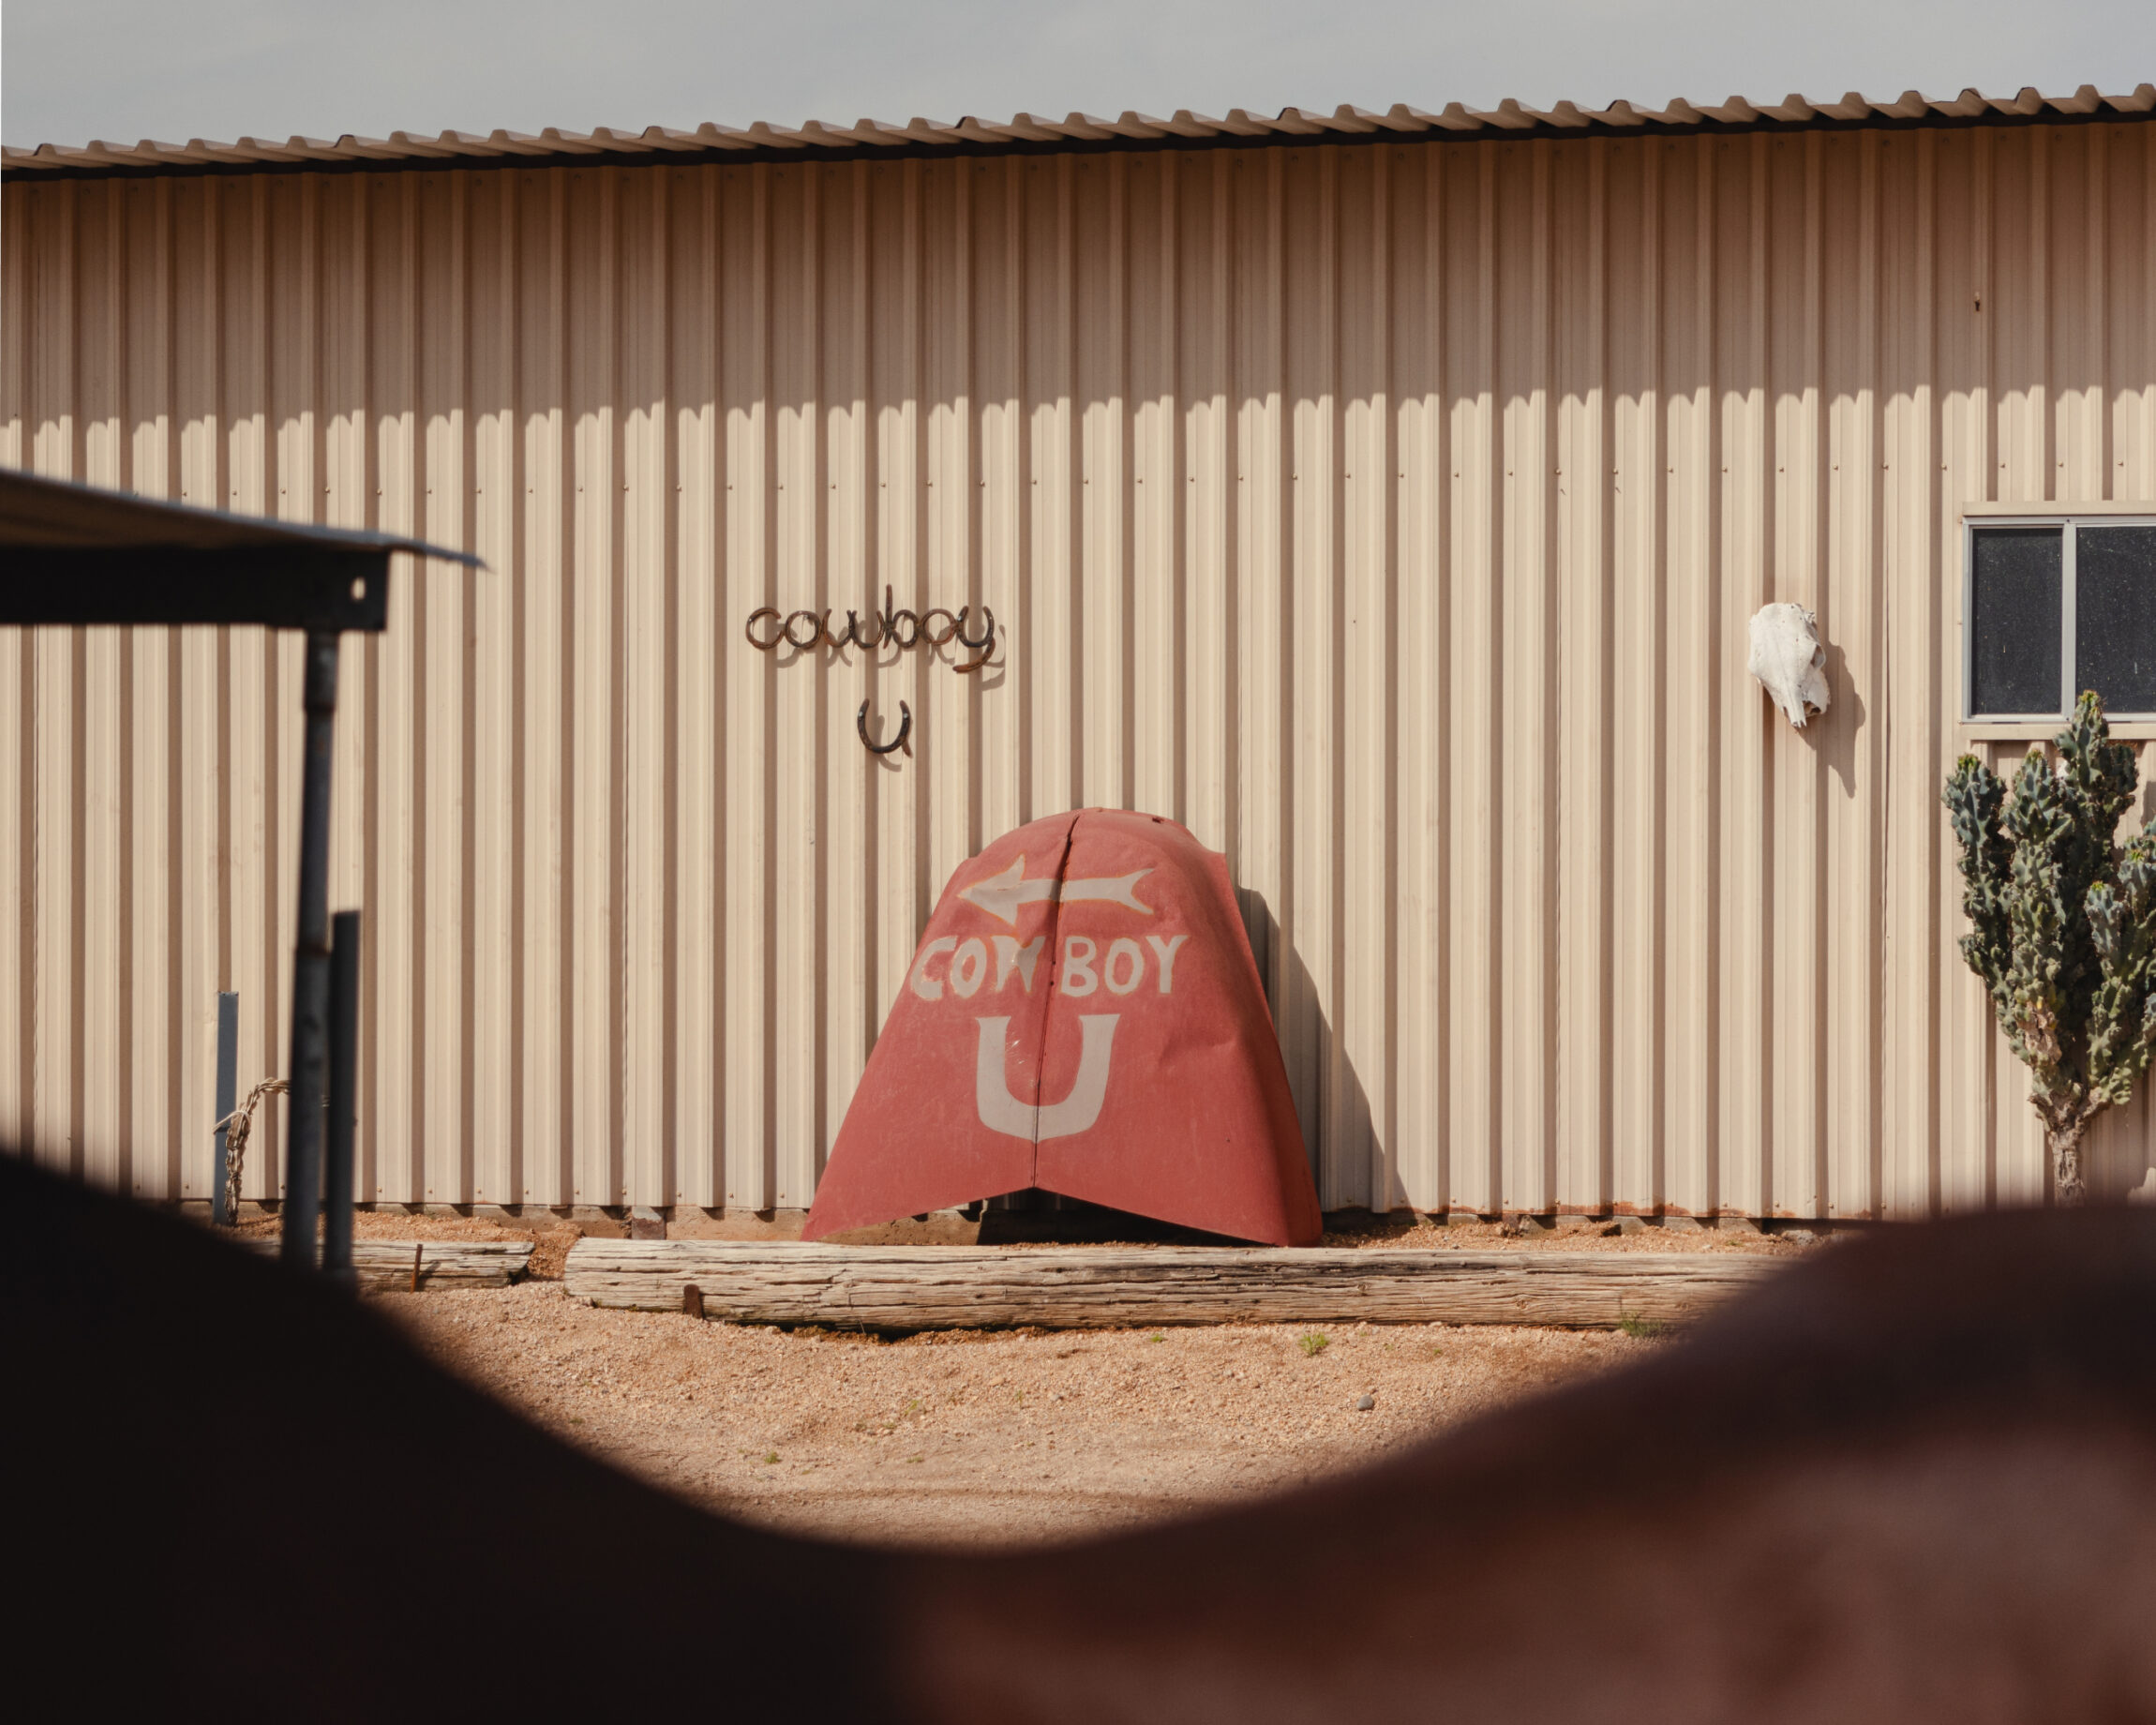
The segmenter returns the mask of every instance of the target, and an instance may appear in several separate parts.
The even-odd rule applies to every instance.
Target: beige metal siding
[[[2156,126],[1345,144],[820,164],[592,166],[10,183],[4,193],[5,462],[295,520],[389,526],[479,551],[491,572],[399,569],[387,635],[346,642],[332,900],[366,908],[360,1196],[388,1201],[804,1205],[936,892],[985,840],[1041,813],[1099,802],[1171,814],[1231,858],[1326,1204],[1897,1216],[2039,1196],[2041,1146],[2021,1082],[1958,955],[1958,882],[1936,788],[1958,749],[1959,509],[1983,500],[2156,500]],[[242,993],[242,1082],[283,1068],[297,805],[297,646],[239,630],[0,632],[0,1127],[53,1162],[149,1196],[206,1196],[215,992]],[[868,610],[890,585],[901,604],[990,605],[1008,632],[995,672],[964,679],[930,654],[764,657],[741,634],[756,606]],[[1744,622],[1770,597],[1815,607],[1831,649],[1832,712],[1795,733],[1744,677]],[[2099,1180],[2131,1185],[2150,1161],[2144,1100],[2101,1136]],[[853,735],[861,698],[885,734],[910,704],[914,756],[872,759]],[[274,1192],[276,1133],[250,1162],[249,1191]]]

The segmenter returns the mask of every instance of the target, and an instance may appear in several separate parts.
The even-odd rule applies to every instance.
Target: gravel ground
[[[1494,1222],[1440,1226],[1418,1219],[1413,1225],[1389,1223],[1360,1230],[1327,1232],[1322,1241],[1325,1246],[1365,1249],[1435,1249],[1482,1252],[1508,1250],[1666,1253],[1679,1252],[1788,1255],[1799,1253],[1818,1237],[1808,1228],[1794,1235],[1708,1227],[1686,1230],[1644,1224],[1624,1232],[1620,1223],[1587,1220],[1576,1224],[1568,1221],[1555,1229],[1523,1233]]]
[[[1230,1327],[1081,1332],[935,1332],[899,1340],[696,1322],[684,1316],[595,1310],[568,1299],[560,1284],[563,1258],[583,1229],[564,1220],[529,1225],[385,1209],[354,1216],[359,1238],[535,1240],[531,1281],[508,1289],[369,1295],[430,1354],[559,1435],[685,1497],[755,1523],[867,1543],[962,1548],[1066,1540],[1272,1492],[1365,1464],[1475,1414],[1655,1345],[1622,1333],[1447,1326]],[[1330,1247],[1800,1254],[1810,1237],[1588,1223],[1526,1233],[1493,1222],[1446,1226],[1403,1216],[1326,1233]],[[847,1236],[851,1243],[972,1243],[979,1228],[944,1215]],[[750,1220],[681,1233],[750,1231]],[[241,1233],[274,1231],[274,1218],[244,1222]],[[1070,1244],[1114,1244],[1113,1229]],[[1005,1250],[1058,1250],[1041,1240]]]
[[[571,1301],[557,1283],[532,1282],[510,1288],[372,1296],[432,1356],[563,1437],[687,1498],[759,1524],[868,1543],[973,1548],[1069,1539],[1285,1488],[1369,1462],[1475,1413],[1657,1345],[1622,1333],[1436,1326],[1235,1327],[1105,1332],[934,1332],[893,1342],[831,1332],[727,1326],[677,1315],[600,1311]]]

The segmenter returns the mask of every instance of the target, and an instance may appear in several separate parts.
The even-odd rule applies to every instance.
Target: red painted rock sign
[[[957,870],[945,889],[849,1108],[803,1234],[808,1238],[1032,1187],[1234,1238],[1291,1245],[1316,1241],[1321,1219],[1276,1037],[1223,861],[1172,820],[1117,811],[1087,810],[1043,818],[1008,834]]]

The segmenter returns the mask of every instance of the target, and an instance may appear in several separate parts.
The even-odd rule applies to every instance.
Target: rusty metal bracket
[[[893,740],[880,745],[870,739],[867,723],[870,703],[864,699],[857,715],[857,728],[863,745],[873,754],[883,757],[902,748],[909,759],[912,755],[909,739],[911,722],[910,708],[905,700],[901,700],[902,722]]]

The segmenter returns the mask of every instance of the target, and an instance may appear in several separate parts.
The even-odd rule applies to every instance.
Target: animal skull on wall
[[[1830,692],[1823,671],[1827,654],[1818,637],[1816,613],[1799,605],[1786,602],[1766,604],[1750,621],[1748,669],[1796,728],[1803,728],[1812,713],[1824,713],[1830,703]]]

